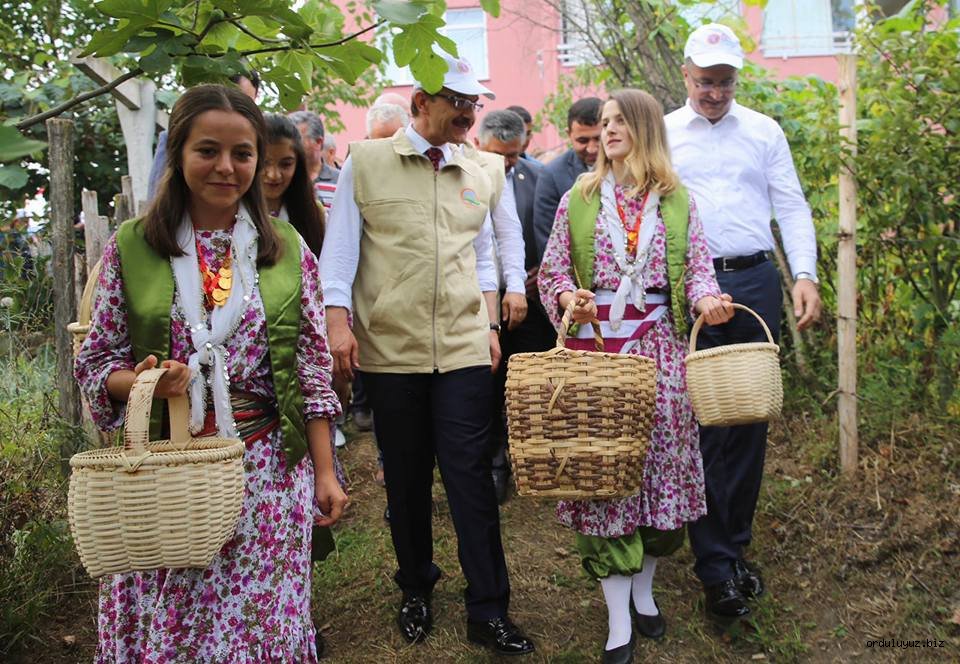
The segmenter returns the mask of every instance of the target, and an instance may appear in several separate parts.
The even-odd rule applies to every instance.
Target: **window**
[[[446,25],[438,30],[456,43],[459,56],[468,59],[479,80],[489,79],[489,68],[487,47],[486,20],[484,11],[478,7],[468,9],[453,9],[445,11],[444,18]],[[415,80],[408,67],[397,67],[387,43],[387,65],[384,69],[384,77],[388,79],[395,85],[413,85]]]
[[[786,57],[828,55],[845,50],[849,44],[849,33],[855,25],[855,0],[768,0],[764,13],[764,21],[761,46],[766,56],[781,56]]]

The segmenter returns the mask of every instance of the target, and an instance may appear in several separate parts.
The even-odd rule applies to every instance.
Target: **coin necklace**
[[[626,234],[625,241],[625,257],[627,262],[631,263],[635,262],[640,228],[643,213],[650,193],[648,189],[641,202],[640,210],[636,217],[632,227],[628,224],[625,211],[619,200],[616,205],[621,224]]]
[[[232,261],[231,250],[232,244],[227,246],[227,253],[219,270],[215,274],[208,266],[201,250],[199,238],[196,239],[196,249],[202,281],[202,286],[205,298],[206,308],[211,311],[215,306],[219,307],[227,303],[232,285]]]

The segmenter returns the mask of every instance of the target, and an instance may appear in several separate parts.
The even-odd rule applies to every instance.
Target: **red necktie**
[[[433,165],[435,172],[439,170],[441,162],[443,158],[443,153],[441,149],[436,147],[431,147],[426,150],[424,154],[428,157]]]

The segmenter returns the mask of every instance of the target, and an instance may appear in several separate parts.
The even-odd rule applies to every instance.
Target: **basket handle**
[[[167,369],[162,367],[143,371],[137,376],[131,389],[126,409],[123,438],[125,453],[129,456],[140,457],[147,454],[146,444],[149,442],[151,417],[154,391],[158,382]],[[189,410],[187,396],[168,397],[171,442],[180,447],[186,447],[191,439],[187,426]]]
[[[574,297],[568,304],[561,320],[561,324],[558,333],[556,344],[557,349],[565,347],[565,342],[567,334],[572,323],[572,316],[576,301]],[[604,352],[604,343],[599,322],[595,318],[591,323],[594,333],[594,337],[595,347],[598,352]]]
[[[744,305],[737,303],[732,303],[732,307],[748,312],[758,320],[764,331],[770,344],[775,344],[772,335],[767,325],[762,318],[752,309]],[[696,350],[696,345],[698,334],[704,322],[704,315],[700,314],[697,318],[691,331],[689,346],[689,353],[693,354]]]

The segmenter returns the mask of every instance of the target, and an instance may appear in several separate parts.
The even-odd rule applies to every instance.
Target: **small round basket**
[[[593,325],[597,352],[568,350],[563,346],[572,315],[572,303],[564,314],[555,348],[545,352],[515,354],[509,360],[506,384],[506,398],[510,453],[518,496],[557,498],[611,498],[636,494],[641,487],[645,454],[652,426],[656,389],[656,364],[651,358],[602,352],[603,343],[598,324]]]
[[[126,412],[123,446],[85,452],[72,456],[68,500],[69,525],[82,562],[91,576],[170,567],[205,568],[234,533],[241,509],[244,486],[242,459],[244,448],[242,440],[207,437],[191,438],[187,430],[188,408],[186,396],[169,399],[171,439],[148,442],[150,416],[155,385],[166,369],[142,371],[133,386]]]
[[[694,412],[702,426],[729,426],[769,421],[778,416],[782,407],[783,391],[779,360],[779,346],[774,343],[769,329],[761,317],[748,307],[735,303],[734,307],[749,313],[759,321],[769,341],[722,346],[696,351],[697,338],[704,321],[703,314],[697,318],[690,334],[689,353],[685,359],[687,385]]]

